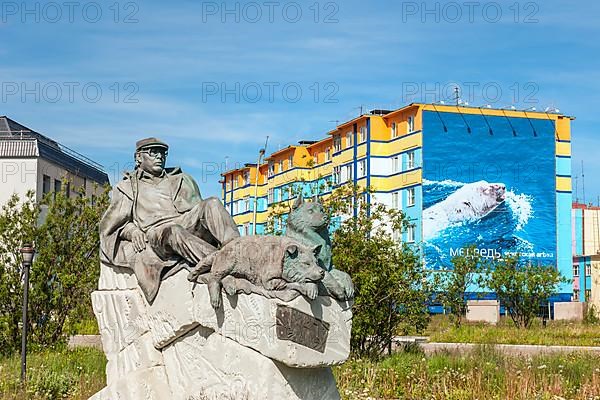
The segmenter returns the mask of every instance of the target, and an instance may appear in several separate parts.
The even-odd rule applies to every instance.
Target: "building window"
[[[247,197],[244,199],[245,205],[245,209],[246,211],[250,211],[251,209],[251,202],[249,197]]]
[[[289,169],[293,168],[293,155],[290,155],[288,158],[288,167]]]
[[[396,138],[398,135],[397,125],[396,122],[392,122],[391,127],[391,136],[392,138]]]
[[[579,277],[579,265],[573,265],[573,277]]]
[[[62,184],[60,180],[55,179],[54,182],[54,192],[60,192],[62,187]]]
[[[415,152],[413,151],[411,151],[406,154],[407,160],[407,170],[409,170],[415,168]]]
[[[358,161],[358,177],[361,178],[365,176],[366,174],[366,161],[365,159]]]
[[[275,171],[275,167],[273,162],[269,162],[268,167],[268,176],[270,177],[274,176]]]
[[[591,298],[591,289],[586,289],[585,292],[585,300],[586,302],[590,302]]]
[[[340,135],[334,135],[334,141],[333,139],[334,145],[334,152],[338,152],[341,151],[341,139]]]
[[[414,206],[415,204],[415,188],[413,187],[408,189],[407,190],[407,206]]]
[[[407,120],[407,133],[411,133],[414,132],[414,118],[413,116],[409,116]]]
[[[333,184],[335,185],[339,185],[341,182],[341,168],[340,166],[336,166],[333,170]]]
[[[331,149],[328,147],[325,152],[325,162],[330,161],[331,157]]]
[[[284,164],[283,160],[281,160],[277,163],[279,164],[278,167],[278,172],[282,172],[284,169]]]
[[[226,182],[226,190],[229,191],[231,190],[231,179],[227,177],[225,178]]]
[[[239,204],[236,200],[233,204],[233,212],[234,214],[238,214],[239,212]]]
[[[397,230],[393,230],[392,233],[392,237],[394,241],[399,242],[401,241],[401,231]]]
[[[359,132],[359,143],[365,142],[366,140],[366,126],[361,126]]]
[[[269,189],[268,190],[268,203],[273,203],[274,195],[274,190],[275,189],[271,188]]]
[[[407,241],[408,243],[412,243],[415,242],[415,227],[414,225],[410,225],[407,229],[406,233],[407,235]]]
[[[280,188],[276,188],[275,190],[274,188],[274,194],[273,198],[274,202],[279,202],[281,199],[280,195],[281,191],[281,189]]]
[[[342,172],[341,182],[346,182],[352,179],[353,178],[352,173],[352,166],[351,164],[343,167]]]
[[[395,156],[393,157],[392,158],[392,172],[394,172],[395,173],[400,171],[400,156]]]
[[[234,176],[233,179],[233,189],[237,189],[238,187],[238,181],[237,176]]]
[[[244,174],[244,185],[249,185],[250,183],[250,173],[249,171],[245,171]]]
[[[318,154],[315,154],[313,157],[313,165],[317,165],[318,163]]]
[[[579,297],[581,296],[579,296],[580,292],[579,289],[574,289],[573,292],[573,301],[579,301]]]
[[[592,273],[591,264],[586,264],[585,267],[585,276],[587,277],[591,276]]]
[[[346,135],[346,148],[351,147],[352,145],[352,140],[353,132],[347,132]]]
[[[51,179],[49,176],[45,175],[43,175],[43,194],[49,193],[51,190]]]
[[[392,195],[392,207],[395,209],[399,209],[400,207],[400,193],[398,192],[393,192]]]

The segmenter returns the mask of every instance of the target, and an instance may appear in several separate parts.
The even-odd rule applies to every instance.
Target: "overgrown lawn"
[[[600,326],[593,324],[588,325],[578,322],[549,321],[545,328],[539,320],[534,322],[530,329],[517,329],[510,319],[502,318],[498,326],[493,326],[482,323],[463,323],[460,328],[454,327],[447,316],[438,315],[433,317],[425,335],[429,337],[431,342],[469,343],[488,344],[518,344],[551,345],[592,346],[600,346]]]

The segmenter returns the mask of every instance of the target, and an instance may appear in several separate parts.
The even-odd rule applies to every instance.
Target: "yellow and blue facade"
[[[420,246],[427,269],[444,270],[450,256],[467,243],[445,241],[444,237],[468,237],[464,233],[485,225],[508,227],[506,232],[498,232],[496,238],[483,238],[491,229],[473,237],[484,241],[483,255],[500,254],[501,249],[528,250],[534,262],[555,263],[562,274],[572,280],[571,147],[570,117],[556,113],[416,103],[392,111],[376,110],[340,124],[318,141],[301,142],[273,153],[261,165],[249,164],[222,174],[223,202],[234,218],[242,234],[251,234],[255,184],[258,179],[257,234],[264,232],[269,206],[290,200],[290,187],[300,187],[307,196],[318,194],[325,197],[338,185],[350,183],[373,188],[369,199],[403,210],[414,226],[397,239]],[[431,214],[445,204],[440,199],[449,198],[448,194],[479,185],[482,193],[486,193],[488,185],[505,186],[505,201],[486,215],[477,215],[478,221],[466,220],[459,224],[436,220],[435,238],[431,236]],[[563,300],[572,296],[571,284],[560,289]],[[431,254],[431,248],[442,249],[442,255]],[[514,220],[506,221],[505,215],[514,216]],[[547,240],[539,240],[543,231]]]
[[[600,283],[600,207],[574,202],[572,208],[572,228],[573,246],[572,250],[573,256],[573,296],[574,300],[593,304],[600,310],[600,291],[598,286]]]

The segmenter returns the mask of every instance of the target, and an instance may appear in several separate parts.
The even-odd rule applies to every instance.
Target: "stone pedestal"
[[[278,399],[321,400],[340,399],[330,366],[343,363],[349,355],[351,323],[351,302],[341,303],[327,297],[320,297],[313,301],[300,297],[288,303],[254,294],[229,296],[223,294],[223,307],[216,311],[211,307],[206,285],[187,282],[187,271],[182,271],[164,280],[153,304],[148,304],[138,286],[134,275],[128,270],[102,266],[99,288],[92,296],[94,311],[98,320],[104,350],[107,357],[107,386],[90,400],[205,399],[242,399],[249,400]]]

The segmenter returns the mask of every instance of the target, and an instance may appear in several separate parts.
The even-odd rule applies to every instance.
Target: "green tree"
[[[19,250],[25,242],[33,242],[35,235],[36,223],[39,211],[35,205],[33,192],[29,192],[22,202],[14,194],[2,208],[0,215],[0,352],[4,353],[17,349],[21,339],[20,325],[21,321],[23,289],[22,280],[22,257]]]
[[[428,326],[429,316],[427,307],[432,291],[432,287],[420,262],[419,256],[410,245],[399,243],[393,236],[393,232],[402,233],[410,224],[402,211],[388,208],[381,204],[368,204],[364,196],[368,191],[355,187],[346,186],[335,190],[325,205],[331,216],[347,216],[333,235],[333,263],[337,268],[351,274],[356,290],[353,309],[352,339],[351,339],[352,350],[356,355],[376,358],[391,348],[392,341],[395,335],[421,332]]]
[[[568,282],[554,266],[543,266],[523,265],[520,261],[520,256],[507,256],[491,264],[487,274],[483,275],[479,281],[481,285],[496,293],[499,301],[504,305],[512,320],[518,328],[528,328],[537,315],[540,306],[547,301],[551,295],[557,291],[559,284]]]
[[[476,246],[472,245],[466,248],[458,255],[452,258],[453,269],[447,272],[441,273],[441,282],[440,286],[441,292],[438,296],[444,306],[450,313],[456,327],[460,327],[464,316],[466,315],[467,309],[465,294],[470,286],[475,283],[476,277],[476,273],[480,271],[482,262],[480,255],[476,251]]]
[[[25,241],[33,241],[36,248],[36,257],[31,268],[29,307],[29,331],[31,343],[39,345],[51,345],[63,339],[69,327],[79,320],[93,317],[90,294],[96,287],[99,271],[99,246],[98,223],[109,202],[108,187],[93,200],[84,196],[82,187],[76,196],[70,196],[64,191],[49,194],[37,205],[31,192],[22,202],[16,195],[4,206],[0,215],[0,271],[2,278],[0,286],[0,338],[3,351],[13,351],[20,341],[20,326],[22,296],[21,259],[19,249]],[[41,225],[36,224],[41,208],[47,208],[45,220]]]
[[[32,291],[31,316],[37,327],[31,332],[34,342],[45,345],[54,343],[62,338],[65,333],[65,329],[80,320],[93,318],[90,294],[96,288],[99,276],[99,241],[98,224],[109,203],[108,188],[93,199],[83,196],[82,187],[77,196],[69,196],[63,191],[46,196],[40,203],[48,208],[45,223],[38,228],[36,238],[37,258],[32,268]]]

